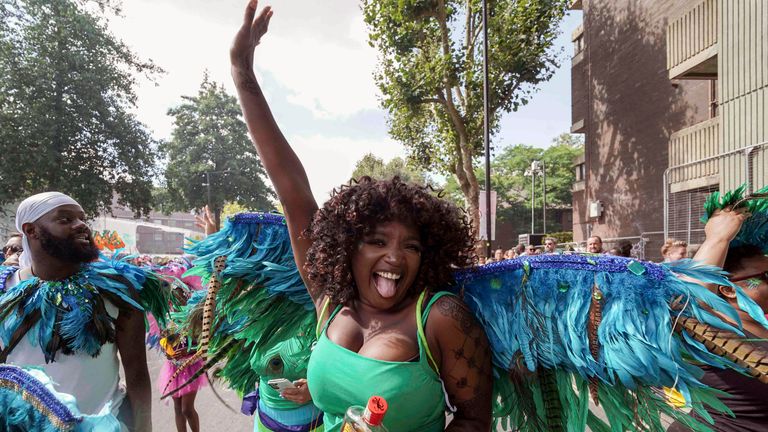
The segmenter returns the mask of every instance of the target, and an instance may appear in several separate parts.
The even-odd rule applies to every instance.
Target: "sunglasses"
[[[10,255],[23,252],[23,248],[19,246],[7,246],[3,248],[3,253],[6,255]]]

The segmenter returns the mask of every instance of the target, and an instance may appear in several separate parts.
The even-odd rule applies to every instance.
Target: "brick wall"
[[[663,230],[662,176],[668,165],[669,134],[708,118],[708,81],[669,81],[666,60],[666,28],[668,20],[681,14],[698,1],[646,0],[629,0],[601,1],[583,0],[585,58],[574,65],[574,104],[581,100],[586,106],[573,109],[584,113],[586,180],[584,193],[574,193],[574,240],[584,240],[588,232],[607,238],[635,236],[643,232]],[[603,216],[598,219],[588,219],[588,203],[597,200],[603,202]]]

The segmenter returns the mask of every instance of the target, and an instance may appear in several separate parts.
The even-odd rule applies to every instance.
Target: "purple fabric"
[[[240,409],[241,413],[248,416],[252,416],[258,407],[258,403],[260,398],[258,388],[257,390],[248,394],[244,396]]]
[[[272,430],[278,432],[311,432],[313,428],[322,423],[323,414],[321,413],[314,422],[309,424],[292,426],[285,425],[273,419],[260,411],[259,412],[259,419],[263,425]]]
[[[319,425],[322,424],[323,418],[323,412],[310,424],[290,426],[284,424],[270,417],[259,410],[259,418],[262,424],[273,431],[280,432],[310,432]],[[259,389],[244,396],[241,406],[241,413],[249,416],[254,414],[258,407],[260,398]]]

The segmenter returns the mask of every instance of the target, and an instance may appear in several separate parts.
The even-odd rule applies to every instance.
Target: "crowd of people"
[[[533,378],[538,358],[529,346],[521,346],[506,365],[498,362],[500,330],[478,316],[479,293],[470,305],[454,287],[458,270],[467,269],[469,279],[499,266],[478,267],[472,228],[462,211],[425,188],[395,179],[377,181],[366,177],[337,189],[323,206],[316,202],[302,164],[275,121],[253,70],[254,51],[267,31],[273,12],[268,6],[257,13],[257,1],[250,0],[230,53],[232,75],[249,132],[286,215],[275,224],[287,229],[289,263],[258,261],[272,273],[295,269],[297,283],[266,288],[262,272],[242,293],[229,292],[229,297],[253,294],[257,300],[237,305],[238,320],[217,322],[235,335],[227,343],[250,337],[260,342],[284,331],[291,323],[268,323],[269,333],[255,335],[243,322],[253,318],[243,304],[268,314],[280,305],[271,292],[290,285],[290,296],[302,299],[314,331],[286,335],[269,355],[255,357],[225,348],[221,354],[238,356],[248,368],[271,368],[295,379],[285,388],[260,381],[251,401],[257,431],[340,431],[349,406],[363,405],[373,393],[385,396],[389,406],[384,422],[390,431],[491,431],[495,405],[504,404],[495,388],[501,378],[510,387]],[[232,273],[248,273],[251,255],[265,252],[247,241],[246,256],[228,257],[224,254],[205,264],[210,280],[207,292],[200,281],[186,281],[192,263],[135,260],[134,265],[99,254],[82,208],[73,198],[55,191],[27,197],[16,210],[16,233],[5,242],[0,278],[0,378],[14,384],[0,390],[0,404],[15,414],[1,418],[11,430],[47,430],[40,425],[52,424],[83,431],[152,430],[151,389],[145,348],[148,338],[145,318],[151,313],[156,323],[155,335],[169,362],[162,375],[161,392],[174,397],[177,431],[200,430],[193,395],[204,383],[191,384],[210,366],[205,360],[216,306],[215,295],[224,273],[218,263],[234,263]],[[688,298],[667,299],[663,289],[643,293],[643,306],[665,316],[649,327],[671,329],[669,310],[696,310],[707,298],[707,323],[732,329],[734,341],[752,344],[748,355],[764,364],[768,334],[768,247],[767,222],[740,238],[749,215],[745,207],[726,206],[708,215],[705,240],[693,258],[699,263],[726,269],[730,282],[715,270],[697,269],[701,284],[679,280],[666,266],[600,257],[604,254],[629,256],[631,244],[604,251],[601,237],[589,237],[584,256],[548,236],[540,247],[521,244],[507,251],[499,249],[485,264],[544,254],[571,255],[567,270],[589,275],[587,290],[573,289],[569,280],[555,280],[551,302],[577,299],[579,306],[567,311],[585,327],[568,329],[589,360],[579,357],[584,370],[582,393],[598,397],[597,385],[634,386],[632,379],[589,374],[589,368],[607,364],[599,344],[607,348],[600,322],[618,314],[606,306],[614,299],[597,289],[604,280],[667,282],[669,290],[684,288]],[[678,432],[714,418],[714,429],[756,431],[768,429],[767,377],[762,381],[733,370],[705,366],[701,383],[733,395],[701,410],[700,400],[686,401],[696,407],[671,428]],[[659,357],[643,359],[658,376],[641,377],[656,386],[700,382],[688,372],[693,368],[670,332],[668,340],[642,339],[642,349],[657,345]],[[537,315],[512,331],[533,339],[559,311]],[[661,251],[668,262],[687,256],[687,244],[670,239]],[[525,409],[560,409],[556,419],[567,418],[576,407],[553,408],[548,401],[537,404],[515,395]],[[615,339],[630,339],[642,323],[615,321],[623,325]],[[533,269],[525,263],[522,286],[538,273],[548,275],[546,265]],[[190,328],[174,327],[174,311],[186,311]],[[206,232],[232,250],[243,240]],[[726,365],[719,352],[696,358],[706,364]],[[656,424],[638,415],[637,399],[632,399],[630,422]],[[300,364],[287,364],[292,349],[307,353]],[[491,279],[489,291],[512,290],[499,279]],[[590,420],[584,412],[569,428],[584,429]],[[556,365],[551,348],[545,355],[548,370],[560,371]],[[196,303],[201,315],[194,319],[186,306]],[[677,369],[673,380],[662,372],[672,363]],[[768,219],[768,203],[757,209]],[[573,391],[570,380],[561,390]],[[184,272],[166,268],[184,266]]]
[[[603,250],[603,242],[601,236],[591,236],[587,240],[583,248],[576,246],[572,243],[567,243],[564,248],[559,247],[557,239],[553,237],[545,237],[541,245],[526,245],[521,243],[511,249],[496,249],[491,258],[479,257],[478,265],[482,265],[527,256],[533,256],[543,254],[560,254],[579,253],[602,254],[625,257],[632,257],[633,244],[628,241],[621,241],[614,247],[607,250]],[[688,244],[684,241],[671,238],[665,241],[660,251],[663,262],[669,262],[689,258]]]

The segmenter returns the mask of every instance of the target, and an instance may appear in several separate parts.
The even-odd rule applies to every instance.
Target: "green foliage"
[[[571,231],[567,231],[563,232],[560,232],[548,233],[547,236],[555,238],[558,244],[568,243],[573,242],[573,232]]]
[[[491,179],[493,190],[497,192],[497,224],[513,224],[513,233],[526,233],[530,231],[531,204],[531,177],[524,175],[534,160],[542,161],[546,170],[546,184],[548,217],[547,226],[548,230],[566,230],[571,228],[558,225],[553,210],[570,208],[572,204],[571,188],[575,180],[575,173],[573,169],[573,160],[583,152],[583,144],[579,137],[568,134],[562,134],[553,140],[553,144],[545,149],[522,144],[505,147],[491,162]],[[541,232],[541,210],[543,203],[543,184],[541,175],[536,175],[536,229]],[[454,178],[449,178],[444,188],[447,198],[465,206],[461,192]],[[485,170],[479,168],[475,170],[481,190],[485,188]]]
[[[363,0],[364,17],[370,31],[370,44],[378,50],[380,66],[375,78],[383,94],[382,105],[388,111],[390,135],[405,144],[409,152],[409,159],[422,168],[456,176],[457,184],[472,210],[476,210],[478,185],[472,162],[481,153],[483,146],[483,120],[482,25],[480,0]],[[526,104],[540,83],[549,79],[558,65],[556,55],[551,48],[558,32],[556,28],[566,9],[567,0],[497,0],[489,3],[489,24],[490,46],[489,52],[490,124],[492,133],[497,132],[500,115]]]
[[[221,213],[227,203],[236,203],[246,209],[267,211],[273,209],[274,192],[264,182],[265,173],[254,147],[247,134],[247,128],[241,117],[241,112],[235,97],[226,93],[222,85],[209,81],[206,74],[197,95],[183,97],[184,103],[169,110],[169,114],[175,118],[175,127],[170,141],[162,144],[161,149],[169,161],[165,172],[166,189],[160,193],[162,208],[167,211],[187,211],[194,208],[200,208],[208,204],[208,178],[210,181],[210,207],[219,226]]]
[[[403,158],[395,157],[385,164],[382,159],[377,157],[371,153],[369,153],[356,163],[352,176],[353,179],[357,179],[363,176],[368,176],[374,179],[380,179],[385,180],[393,178],[395,176],[399,176],[401,180],[412,183],[423,185],[429,184],[427,177],[424,172],[407,163]]]
[[[107,14],[118,10],[113,1],[59,0],[0,0],[0,152],[3,156],[3,169],[0,173],[0,204],[12,202],[41,191],[56,190],[71,194],[91,216],[110,208],[115,193],[119,203],[130,207],[138,214],[148,214],[152,203],[152,181],[157,146],[146,129],[129,111],[135,107],[135,74],[144,74],[150,78],[161,71],[156,65],[141,60],[107,30]]]

